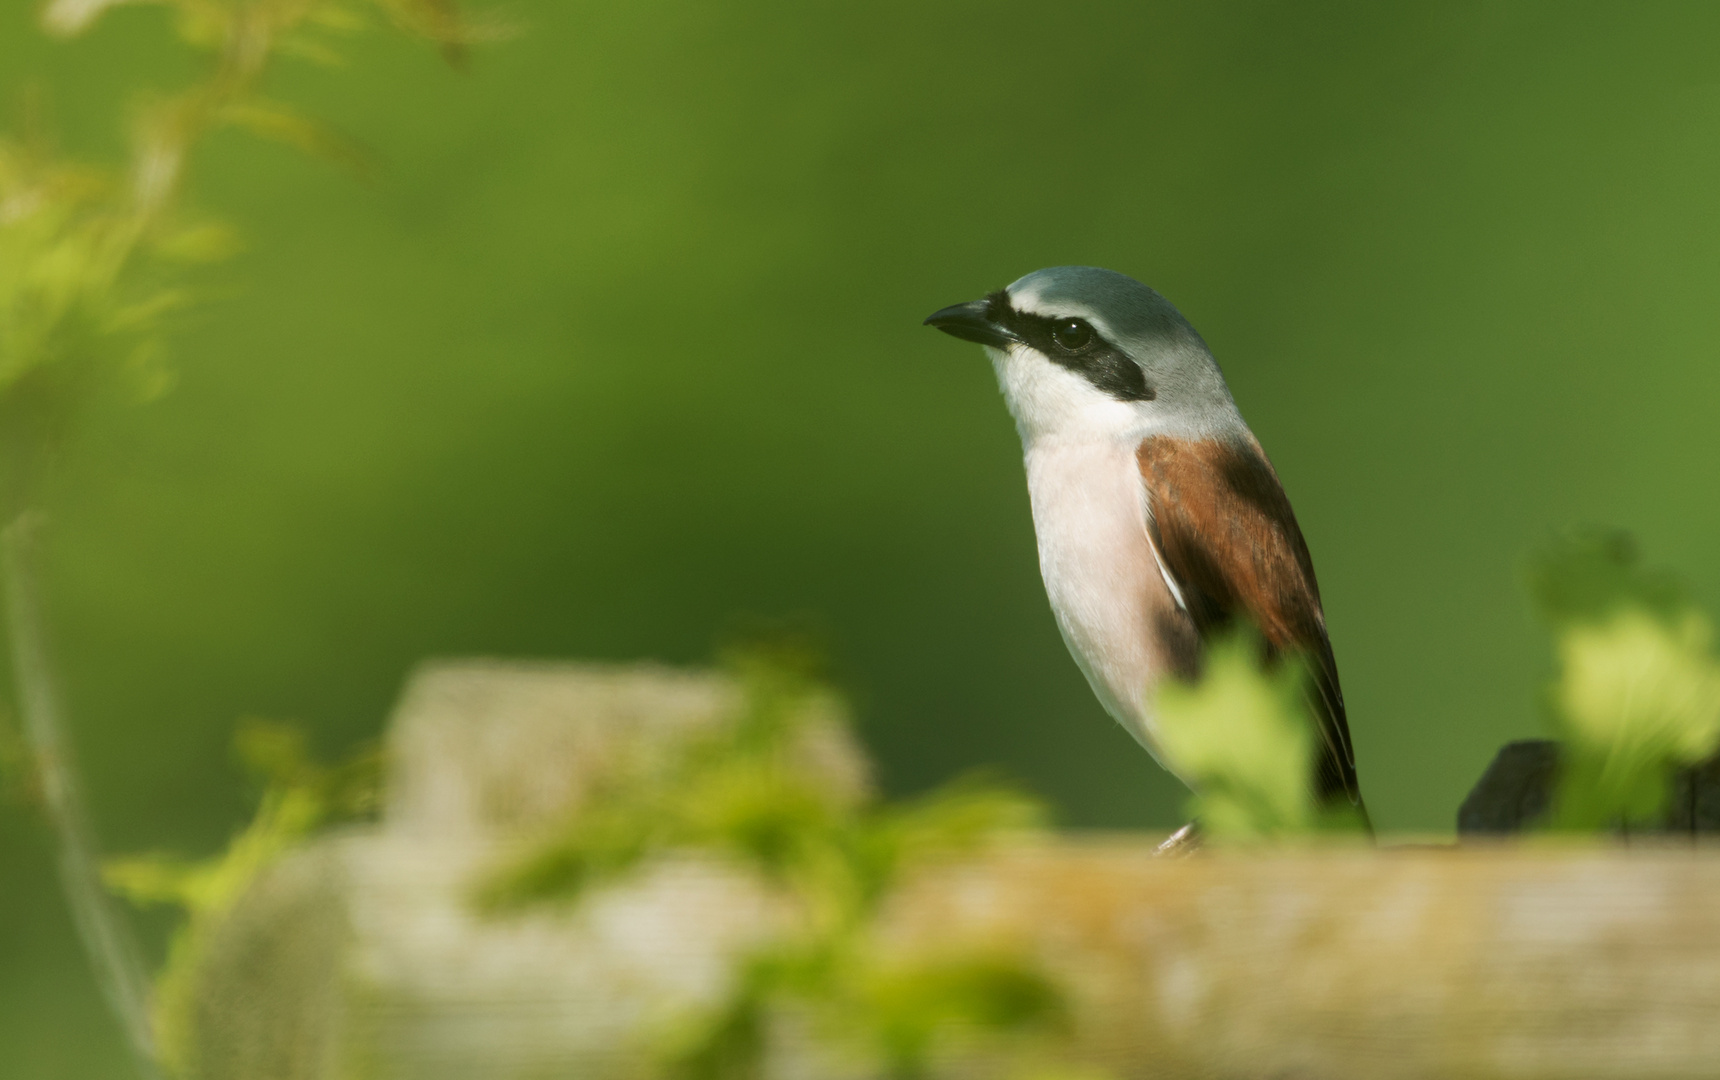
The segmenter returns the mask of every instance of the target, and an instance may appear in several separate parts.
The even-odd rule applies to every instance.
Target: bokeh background
[[[373,184],[238,135],[219,137],[197,163],[192,202],[241,226],[249,246],[222,277],[231,286],[176,337],[177,388],[152,406],[102,405],[85,416],[52,481],[52,613],[99,828],[110,850],[214,851],[249,810],[227,751],[235,721],[248,714],[301,722],[330,755],[379,732],[403,676],[421,657],[463,654],[703,661],[737,619],[792,616],[820,627],[889,791],[910,793],[972,766],[995,765],[1051,799],[1072,826],[1174,825],[1183,793],[1098,708],[1062,647],[1042,596],[1016,438],[980,351],[919,326],[925,314],[1054,263],[1110,265],[1156,285],[1203,331],[1294,499],[1320,574],[1370,807],[1384,829],[1439,832],[1497,745],[1539,729],[1535,698],[1547,651],[1516,582],[1522,552],[1566,522],[1621,523],[1712,601],[1720,582],[1720,303],[1720,9],[1710,4],[1145,2],[625,3],[513,0],[503,10],[523,32],[453,73],[432,52],[382,37],[359,44],[350,69],[283,68],[277,91],[373,147],[385,167]],[[29,1078],[119,1076],[124,1062],[56,893],[46,832],[25,806],[0,807],[0,1074]],[[153,10],[123,9],[75,44],[43,40],[25,0],[0,3],[0,93],[42,86],[66,146],[98,159],[121,153],[120,108],[138,86],[180,86],[197,71]]]

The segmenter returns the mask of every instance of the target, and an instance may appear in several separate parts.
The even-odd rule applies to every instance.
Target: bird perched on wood
[[[1342,694],[1309,552],[1276,472],[1239,412],[1209,347],[1179,311],[1155,291],[1120,272],[1071,265],[1039,270],[982,299],[945,308],[925,319],[926,324],[986,348],[1021,436],[1043,581],[1065,642],[1105,709],[1163,764],[1152,712],[1153,688],[1167,673],[1189,678],[1199,672],[1206,641],[1240,619],[1257,626],[1270,657],[1300,650],[1311,668],[1310,706],[1320,732],[1311,790],[1321,805],[1353,805],[1365,821]]]

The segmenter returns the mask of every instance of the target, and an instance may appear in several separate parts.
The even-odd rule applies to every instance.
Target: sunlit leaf
[[[840,715],[826,706],[830,692],[815,679],[816,655],[800,639],[777,637],[770,646],[731,650],[725,659],[742,692],[737,706],[710,729],[688,737],[660,767],[617,784],[577,811],[558,832],[481,883],[473,899],[492,918],[526,905],[571,902],[645,864],[653,856],[699,852],[753,872],[800,909],[795,931],[741,958],[725,998],[665,1032],[661,1053],[669,1072],[686,1080],[756,1077],[772,1010],[789,1002],[812,1013],[888,1064],[894,1075],[914,1075],[942,1031],[955,1027],[992,1033],[1045,1030],[1062,1014],[1062,998],[1032,963],[1004,952],[959,950],[920,963],[883,966],[864,944],[886,902],[910,873],[939,860],[968,856],[1041,827],[1046,815],[1040,803],[994,779],[969,778],[902,805],[880,806],[807,769],[799,753],[813,716]]]
[[[1712,754],[1720,742],[1720,665],[1712,655],[1712,625],[1693,611],[1672,622],[1641,609],[1622,608],[1604,622],[1572,625],[1559,638],[1560,674],[1551,696],[1567,749],[1563,778],[1556,806],[1556,823],[1564,827],[1597,828],[1615,823],[1652,821],[1662,813],[1673,768],[1694,763]]]
[[[106,11],[122,4],[140,2],[140,0],[51,0],[42,9],[40,20],[45,32],[61,36],[73,36],[86,30]]]
[[[165,317],[191,303],[193,291],[173,278],[175,267],[220,260],[236,250],[234,234],[221,226],[172,227],[191,151],[215,126],[234,126],[369,175],[376,162],[365,148],[283,103],[259,99],[256,91],[274,56],[290,54],[327,63],[338,58],[323,37],[363,29],[371,10],[406,32],[458,50],[484,35],[450,0],[48,0],[40,15],[45,28],[60,35],[81,33],[122,2],[148,2],[170,10],[181,41],[210,52],[210,76],[178,93],[146,100],[133,109],[130,159],[124,170],[95,170],[56,158],[34,111],[28,113],[25,138],[0,140],[0,396],[37,371],[64,364],[82,365],[77,376],[62,376],[55,410],[70,411],[72,398],[116,378],[145,398],[159,395],[172,382],[161,340]],[[43,438],[61,428],[53,422],[31,426]]]
[[[945,957],[924,957],[901,967],[890,967],[868,974],[861,994],[866,1016],[893,1075],[916,1075],[931,1054],[937,1036],[954,1028],[1013,1034],[1056,1030],[1068,1022],[1067,1004],[1061,992],[1037,968],[1012,955],[971,953]]]
[[[375,170],[374,156],[361,145],[326,126],[280,103],[253,99],[229,104],[220,114],[224,121],[261,137],[291,146],[311,156],[338,163],[367,176]]]
[[[1634,541],[1622,532],[1588,529],[1568,532],[1536,553],[1527,566],[1530,592],[1555,635],[1559,671],[1547,694],[1548,711],[1564,749],[1551,823],[1561,828],[1590,829],[1656,824],[1663,814],[1673,771],[1712,755],[1720,741],[1720,664],[1713,655],[1713,623],[1694,606],[1685,585],[1670,573],[1641,566]]]
[[[102,868],[102,880],[113,892],[140,906],[166,904],[185,905],[190,892],[187,882],[197,873],[197,865],[171,855],[156,854],[111,859]]]
[[[259,876],[327,823],[342,816],[354,804],[375,805],[374,790],[381,780],[374,750],[363,747],[345,762],[329,767],[310,758],[303,733],[289,725],[255,720],[244,723],[235,741],[235,753],[252,772],[266,781],[255,815],[218,856],[194,862],[160,854],[111,859],[103,867],[104,880],[112,891],[138,904],[170,904],[181,908],[186,918],[170,942],[168,960],[156,983],[156,1023],[166,1063],[180,1069],[186,1064],[195,1004],[195,978],[213,931]],[[373,793],[362,800],[347,788],[353,784],[369,785]]]
[[[1708,621],[1693,612],[1671,625],[1642,613],[1625,610],[1601,625],[1576,627],[1566,632],[1558,644],[1563,675],[1557,686],[1557,703],[1573,734],[1593,745],[1640,748],[1684,760],[1694,760],[1710,753],[1720,732],[1720,670],[1711,653],[1713,630]]]
[[[1310,789],[1313,724],[1306,711],[1305,672],[1300,665],[1289,661],[1268,672],[1261,667],[1258,645],[1243,634],[1214,642],[1208,649],[1203,677],[1193,684],[1167,679],[1154,697],[1159,739],[1173,768],[1196,789],[1190,810],[1214,840],[1258,838],[1307,830],[1315,826],[1316,815]]]

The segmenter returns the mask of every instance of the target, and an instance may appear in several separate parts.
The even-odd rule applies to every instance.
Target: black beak
[[[979,300],[943,308],[924,320],[924,325],[929,325],[960,339],[1002,349],[1020,341],[1014,334],[988,317],[988,300]]]

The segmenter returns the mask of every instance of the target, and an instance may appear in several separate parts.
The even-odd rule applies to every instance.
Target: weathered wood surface
[[[1712,848],[1313,850],[1152,860],[1153,836],[1115,836],[1045,842],[925,874],[894,900],[878,948],[904,954],[980,943],[1027,951],[1063,986],[1075,1007],[1074,1057],[1119,1078],[1644,1078],[1720,1076],[1720,860]],[[282,863],[256,887],[222,934],[202,975],[198,1054],[204,1076],[261,1080],[362,1076],[419,1080],[638,1077],[652,1039],[668,1024],[725,992],[729,958],[772,935],[784,913],[766,889],[740,872],[699,860],[664,861],[568,910],[484,919],[468,903],[473,877],[583,790],[565,777],[599,761],[614,769],[648,748],[654,724],[696,724],[729,693],[717,680],[672,673],[466,666],[429,671],[412,686],[396,724],[401,775],[384,825],[329,840]],[[853,1074],[814,1047],[782,1045],[770,1075],[821,1079]],[[864,784],[864,770],[833,727],[806,756],[835,783]],[[950,1061],[949,1075],[1000,1075],[999,1066]]]
[[[1143,844],[1075,844],[1003,857],[928,881],[901,902],[900,934],[929,943],[955,932],[1025,940],[1074,992],[1091,1054],[1129,1077],[1720,1077],[1720,858],[1710,851],[1612,852],[1486,850],[1205,855],[1164,864],[1141,859]]]

